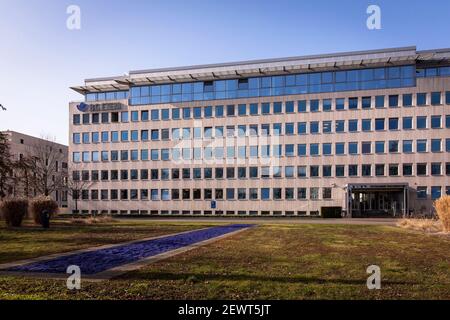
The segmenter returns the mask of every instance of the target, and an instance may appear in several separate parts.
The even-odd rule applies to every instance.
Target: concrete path
[[[74,252],[55,255],[0,265],[0,274],[34,276],[46,278],[67,278],[66,270],[69,266],[74,265],[80,267],[83,278],[98,280],[108,279],[138,268],[146,264],[173,256],[237,233],[253,226],[249,224],[233,224],[190,231],[148,239],[139,240],[126,243],[87,249]]]

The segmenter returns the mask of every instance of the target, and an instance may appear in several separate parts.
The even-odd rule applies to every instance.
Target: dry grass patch
[[[88,225],[103,224],[114,223],[119,221],[111,217],[107,216],[104,217],[98,217],[78,218],[73,218],[69,220],[69,223],[73,225]]]
[[[406,229],[419,231],[427,233],[440,233],[444,231],[443,225],[442,225],[441,221],[433,219],[401,219],[396,225],[400,227]]]

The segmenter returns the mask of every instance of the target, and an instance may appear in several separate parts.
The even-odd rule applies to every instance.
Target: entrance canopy
[[[347,184],[347,211],[351,217],[395,217],[405,215],[408,210],[408,183],[394,183],[390,184]]]

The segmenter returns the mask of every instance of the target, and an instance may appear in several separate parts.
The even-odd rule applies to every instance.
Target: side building
[[[12,174],[12,184],[7,192],[9,196],[22,197],[33,197],[47,194],[58,203],[59,207],[68,207],[68,193],[67,188],[68,166],[68,147],[64,145],[49,140],[38,138],[18,132],[8,130],[2,132],[7,138],[14,167]]]
[[[401,48],[161,69],[132,71],[126,76],[86,80],[84,85],[71,88],[85,96],[84,100],[70,103],[70,179],[84,183],[71,202],[70,208],[81,213],[184,215],[318,216],[327,212],[353,217],[419,215],[432,214],[434,200],[450,190],[450,49],[419,51],[414,47]]]

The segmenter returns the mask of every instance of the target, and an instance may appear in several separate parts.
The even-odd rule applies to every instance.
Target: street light
[[[0,105],[0,109],[3,111],[7,111],[7,110],[1,103]]]

